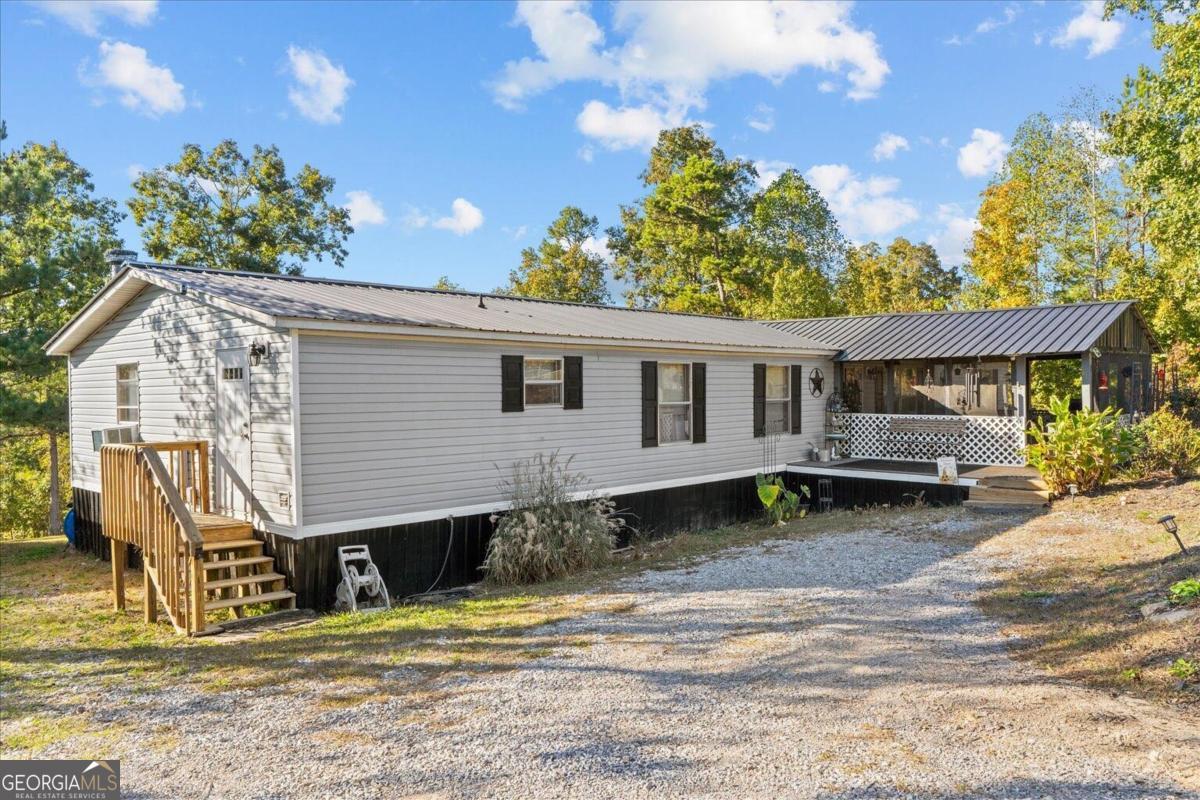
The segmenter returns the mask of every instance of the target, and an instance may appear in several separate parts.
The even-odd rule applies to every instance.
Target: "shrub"
[[[1168,668],[1168,672],[1173,676],[1185,682],[1193,680],[1200,676],[1200,667],[1197,663],[1181,657],[1172,663]]]
[[[1200,580],[1193,578],[1188,578],[1174,583],[1169,589],[1168,594],[1169,600],[1172,605],[1185,605],[1200,601]]]
[[[756,477],[757,494],[767,513],[769,519],[776,525],[780,525],[794,517],[799,510],[801,518],[806,515],[808,509],[800,510],[800,495],[786,488],[783,478],[777,475],[769,476],[759,472]],[[812,496],[807,486],[801,485],[801,491],[806,498]]]
[[[1146,475],[1159,472],[1169,472],[1177,478],[1191,477],[1200,471],[1200,430],[1183,417],[1164,407],[1149,416],[1135,427],[1136,447],[1135,469],[1139,474]]]
[[[579,570],[601,566],[610,560],[617,534],[624,526],[623,521],[615,516],[615,504],[608,496],[579,501],[572,497],[586,487],[586,477],[568,472],[571,459],[564,461],[554,452],[514,464],[512,476],[501,483],[513,510],[505,515],[491,517],[495,526],[483,567],[488,580],[500,584],[530,583],[558,578]]]
[[[1070,412],[1068,398],[1053,397],[1049,403],[1055,421],[1047,426],[1040,420],[1029,430],[1033,442],[1025,449],[1029,463],[1037,469],[1053,492],[1060,495],[1066,492],[1068,485],[1075,484],[1080,492],[1088,492],[1106,483],[1112,476],[1117,466],[1127,462],[1132,451],[1133,437],[1129,430],[1120,426],[1112,409],[1097,411],[1085,410]]]

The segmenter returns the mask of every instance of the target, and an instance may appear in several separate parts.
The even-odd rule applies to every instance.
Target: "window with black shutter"
[[[754,437],[760,437],[765,436],[766,420],[766,364],[753,364],[753,427]]]
[[[576,356],[564,356],[564,382],[563,409],[574,410],[583,408],[583,396],[582,357]]]
[[[801,434],[802,427],[801,398],[802,398],[803,370],[803,365],[791,365],[791,434]]]
[[[701,443],[706,442],[706,364],[695,362],[691,364],[692,376],[692,443]]]
[[[658,366],[656,361],[642,361],[642,447],[656,447],[658,443],[657,426],[658,402]]]
[[[502,379],[502,412],[519,412],[524,411],[524,360],[522,355],[501,355]]]

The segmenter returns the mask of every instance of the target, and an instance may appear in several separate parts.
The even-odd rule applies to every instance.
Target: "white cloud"
[[[917,209],[909,200],[894,196],[900,185],[899,179],[891,177],[871,176],[863,180],[845,164],[815,165],[807,171],[806,178],[823,196],[844,230],[852,238],[872,238],[886,234],[914,221],[919,217]]]
[[[452,203],[450,215],[438,218],[431,224],[436,228],[450,231],[459,236],[467,235],[482,226],[484,220],[484,216],[480,209],[475,206],[464,198],[457,198]]]
[[[872,152],[873,157],[876,162],[893,159],[900,150],[909,151],[910,147],[908,140],[904,137],[890,132],[885,132],[880,135],[879,139]]]
[[[405,211],[401,218],[401,225],[406,231],[411,231],[423,228],[429,224],[431,220],[430,214],[412,205],[405,206]]]
[[[582,249],[587,253],[598,256],[607,260],[610,255],[608,247],[608,236],[602,236],[600,237],[587,237],[582,244]]]
[[[1088,40],[1088,59],[1109,51],[1117,45],[1125,26],[1123,21],[1116,19],[1104,19],[1104,0],[1086,0],[1080,3],[1080,13],[1069,21],[1067,25],[1057,33],[1050,42],[1057,47],[1067,48],[1079,41]]]
[[[760,188],[766,189],[786,171],[793,168],[793,164],[789,162],[778,160],[757,160],[752,163],[758,175],[757,182]]]
[[[132,163],[126,169],[126,174],[130,181],[135,181],[147,170],[141,163]]]
[[[827,81],[821,81],[817,86],[818,91],[822,93],[833,93],[839,88],[835,82],[826,80]]]
[[[770,105],[759,103],[755,110],[755,114],[747,119],[747,123],[751,128],[764,133],[770,132],[775,126],[774,110]]]
[[[305,117],[320,124],[339,123],[342,119],[341,110],[347,99],[348,91],[355,83],[341,66],[336,66],[321,52],[292,46],[287,51],[290,72],[294,82],[289,88],[288,97],[293,106]]]
[[[975,29],[975,33],[980,34],[985,34],[997,29],[1008,25],[1015,21],[1021,10],[1014,2],[1004,6],[1002,18],[989,17],[980,22]]]
[[[99,60],[96,73],[83,76],[85,82],[113,89],[119,93],[119,101],[125,107],[152,117],[158,117],[165,113],[178,113],[186,107],[182,84],[176,81],[170,69],[150,62],[145,49],[119,41],[115,42],[101,42],[99,46]]]
[[[533,96],[570,81],[594,81],[619,90],[622,111],[638,111],[638,119],[627,113],[623,123],[647,125],[651,111],[663,119],[683,120],[691,110],[705,108],[707,87],[714,81],[755,74],[778,84],[804,66],[839,75],[847,82],[846,96],[859,101],[877,95],[890,70],[873,33],[857,28],[850,18],[851,6],[846,3],[792,3],[781,0],[751,4],[688,2],[662,3],[619,2],[614,8],[612,32],[622,40],[606,47],[606,33],[591,15],[587,2],[537,2],[521,0],[513,22],[528,27],[537,55],[508,62],[491,87],[496,101],[508,109],[519,109]],[[636,139],[625,135],[608,138],[609,144]]]
[[[63,21],[71,27],[90,36],[98,36],[106,18],[112,18],[133,26],[144,27],[152,22],[157,12],[157,0],[94,0],[87,2],[80,0],[38,0],[33,4]]]
[[[1001,134],[997,132],[976,128],[973,132],[970,141],[959,149],[957,164],[960,173],[965,177],[978,177],[991,175],[1000,168],[1010,147]]]
[[[615,109],[598,100],[588,101],[578,116],[576,122],[578,128],[584,135],[597,140],[608,150],[617,150],[635,148],[648,149],[654,145],[660,131],[682,123],[682,118],[667,117],[648,104],[634,107],[623,106]]]
[[[589,144],[585,144],[579,148],[577,153],[580,159],[589,164],[593,162],[595,154],[594,148]]]
[[[965,260],[965,253],[971,244],[974,231],[980,227],[978,221],[975,217],[966,216],[958,204],[940,204],[938,208],[937,218],[942,227],[939,231],[929,236],[926,241],[935,248],[943,265],[957,267],[962,265]]]
[[[369,225],[381,225],[387,222],[386,214],[381,204],[366,191],[362,190],[351,190],[346,193],[347,202],[342,206],[350,213],[350,224],[356,228]]]

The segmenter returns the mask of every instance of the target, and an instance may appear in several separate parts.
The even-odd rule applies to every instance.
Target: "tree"
[[[848,253],[846,266],[839,279],[837,295],[849,314],[934,311],[947,309],[959,290],[960,278],[955,270],[942,267],[936,251],[928,243],[915,244],[899,236],[884,251],[874,242],[852,248]]]
[[[46,437],[46,465],[49,483],[30,486],[40,497],[43,484],[47,497],[46,529],[53,534],[60,529],[61,501],[59,439],[67,430],[67,381],[64,361],[47,357],[41,347],[104,283],[109,271],[103,257],[104,250],[121,245],[115,229],[122,216],[113,200],[95,196],[89,173],[73,161],[54,141],[46,145],[30,142],[0,159],[0,396],[0,448],[22,437]],[[21,451],[26,462],[31,457],[26,446]]]
[[[438,278],[431,288],[446,291],[463,291],[465,287],[451,280],[446,274]]]
[[[1003,168],[984,191],[976,230],[967,261],[968,289],[963,301],[972,306],[1008,306],[1111,298],[1121,265],[1128,263],[1122,251],[1129,246],[1123,221],[1127,192],[1120,179],[1120,163],[1104,153],[1105,134],[1100,126],[1102,103],[1092,91],[1078,93],[1057,121],[1040,112],[1027,118],[1017,130]]]
[[[973,234],[972,243],[967,253],[967,288],[964,294],[964,304],[973,308],[1026,306],[1040,302],[1045,296],[1039,268],[1038,239],[1023,199],[1030,193],[1019,179],[1011,179],[986,187],[978,214],[979,226]]]
[[[749,220],[749,257],[752,263],[752,275],[761,279],[760,290],[751,310],[754,316],[769,318],[798,318],[836,315],[842,306],[834,297],[833,279],[844,267],[846,256],[846,242],[824,199],[796,170],[788,169],[756,198]]]
[[[132,184],[136,194],[128,203],[135,221],[141,228],[146,252],[153,259],[225,269],[272,273],[301,274],[306,260],[328,258],[341,267],[347,254],[344,244],[352,231],[347,210],[328,202],[335,182],[307,164],[291,179],[277,148],[255,146],[249,159],[241,153],[236,142],[227,139],[206,154],[197,144],[185,144],[178,162],[141,174]]]
[[[547,229],[547,234],[536,248],[528,247],[523,250],[521,266],[510,273],[508,285],[503,293],[520,296],[598,304],[611,302],[605,279],[605,265],[603,257],[588,246],[595,242],[598,231],[598,220],[573,206],[563,207],[558,217]]]
[[[1152,276],[1159,289],[1157,299],[1143,298],[1145,312],[1163,338],[1200,342],[1200,81],[1200,15],[1194,2],[1151,3],[1146,0],[1128,0],[1108,5],[1110,14],[1122,8],[1136,15],[1149,17],[1153,24],[1152,45],[1163,54],[1157,71],[1144,65],[1126,82],[1120,106],[1105,118],[1109,152],[1130,161],[1124,177],[1136,196],[1144,199],[1137,209],[1144,213],[1146,237],[1159,265],[1139,264],[1139,270]]]
[[[727,158],[699,126],[662,131],[641,179],[651,193],[633,205],[621,207],[621,225],[608,230],[610,251],[614,253],[614,275],[632,284],[625,296],[631,305],[656,309],[728,315],[744,315],[761,282],[753,279],[746,257],[747,233],[744,226],[752,210],[752,188],[757,173],[747,161]]]

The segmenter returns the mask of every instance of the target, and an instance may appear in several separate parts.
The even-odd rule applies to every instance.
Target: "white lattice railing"
[[[847,435],[848,455],[858,458],[874,458],[894,460],[929,461],[940,455],[956,455],[960,463],[987,465],[1024,465],[1025,430],[1023,417],[919,415],[899,415],[846,413],[835,415],[841,432]],[[965,428],[961,436],[946,437],[931,433],[905,433],[899,436],[889,434],[889,421],[895,418],[938,421],[965,420]]]

